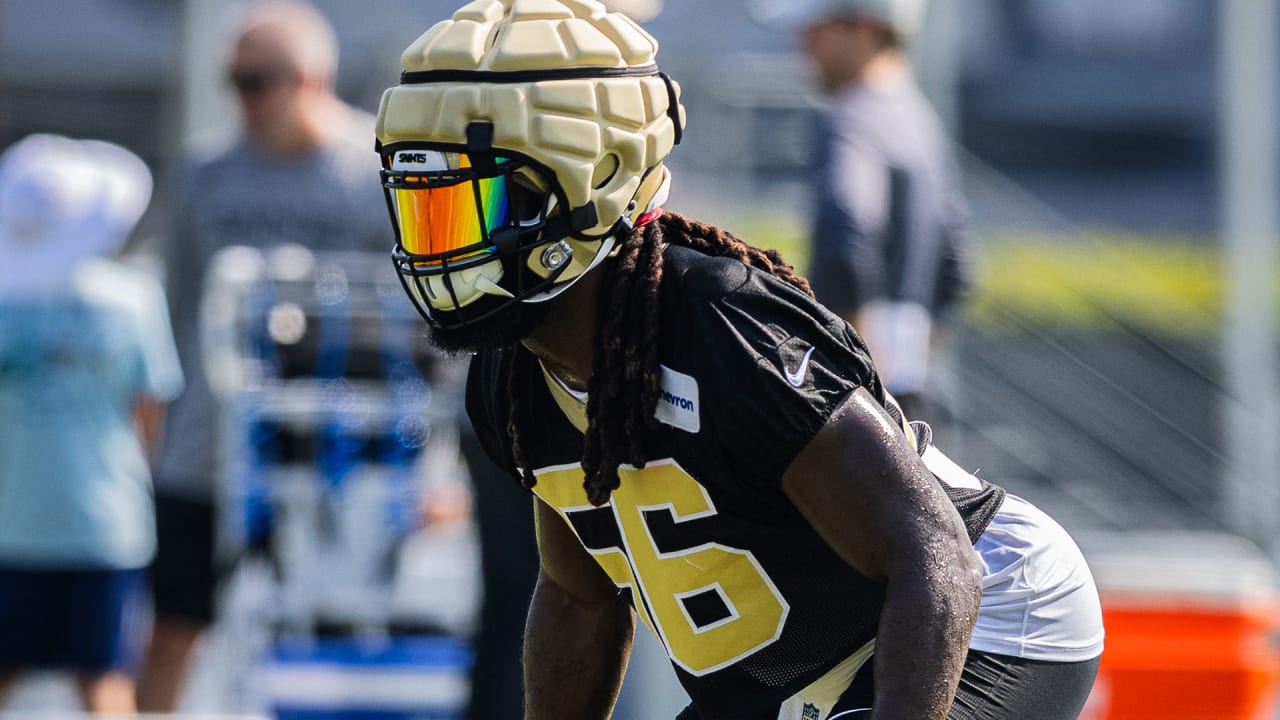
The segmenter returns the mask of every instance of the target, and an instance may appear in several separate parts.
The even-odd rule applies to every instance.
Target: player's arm
[[[876,640],[874,720],[944,718],[958,683],[981,596],[981,570],[962,521],[945,494],[883,410],[864,388],[859,390],[791,463],[782,479],[785,492],[826,542],[859,572],[886,583],[886,596]]]
[[[562,518],[542,501],[536,500],[535,521],[541,566],[527,622],[523,658],[526,700],[526,720],[603,720],[609,717],[617,697],[630,653],[635,621],[633,611],[598,564],[594,561]]]

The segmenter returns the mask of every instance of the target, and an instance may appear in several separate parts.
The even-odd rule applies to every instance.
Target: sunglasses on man
[[[256,95],[271,89],[282,83],[289,75],[289,71],[284,68],[271,68],[269,69],[233,70],[229,73],[228,82],[240,95]]]

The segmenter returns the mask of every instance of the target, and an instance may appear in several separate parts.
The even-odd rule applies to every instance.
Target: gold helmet
[[[513,303],[545,301],[563,291],[610,253],[619,235],[627,233],[665,202],[670,175],[662,162],[681,138],[685,121],[677,85],[657,69],[657,42],[633,21],[593,0],[474,0],[429,29],[403,52],[401,84],[384,92],[377,118],[377,145],[383,161],[382,179],[398,241],[393,258],[405,288],[428,321],[439,327],[456,327],[484,319]]]

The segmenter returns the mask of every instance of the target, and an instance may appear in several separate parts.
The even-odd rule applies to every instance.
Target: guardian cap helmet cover
[[[415,304],[433,327],[450,328],[478,322],[517,302],[540,302],[556,296],[606,257],[620,234],[628,233],[665,201],[670,174],[662,163],[683,133],[684,117],[678,86],[657,69],[657,42],[630,19],[593,0],[475,0],[425,32],[403,53],[401,84],[384,92],[377,118],[377,145],[382,157],[382,180],[398,242],[393,255],[398,275]]]

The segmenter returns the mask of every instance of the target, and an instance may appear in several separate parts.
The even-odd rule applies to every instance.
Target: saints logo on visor
[[[417,270],[428,270],[433,264],[452,269],[488,259],[496,253],[514,252],[516,247],[504,247],[504,237],[513,244],[518,243],[518,230],[539,226],[548,207],[548,193],[539,187],[531,167],[519,159],[487,154],[472,154],[410,148],[396,150],[386,155],[390,167],[382,173],[401,248],[411,257]]]

